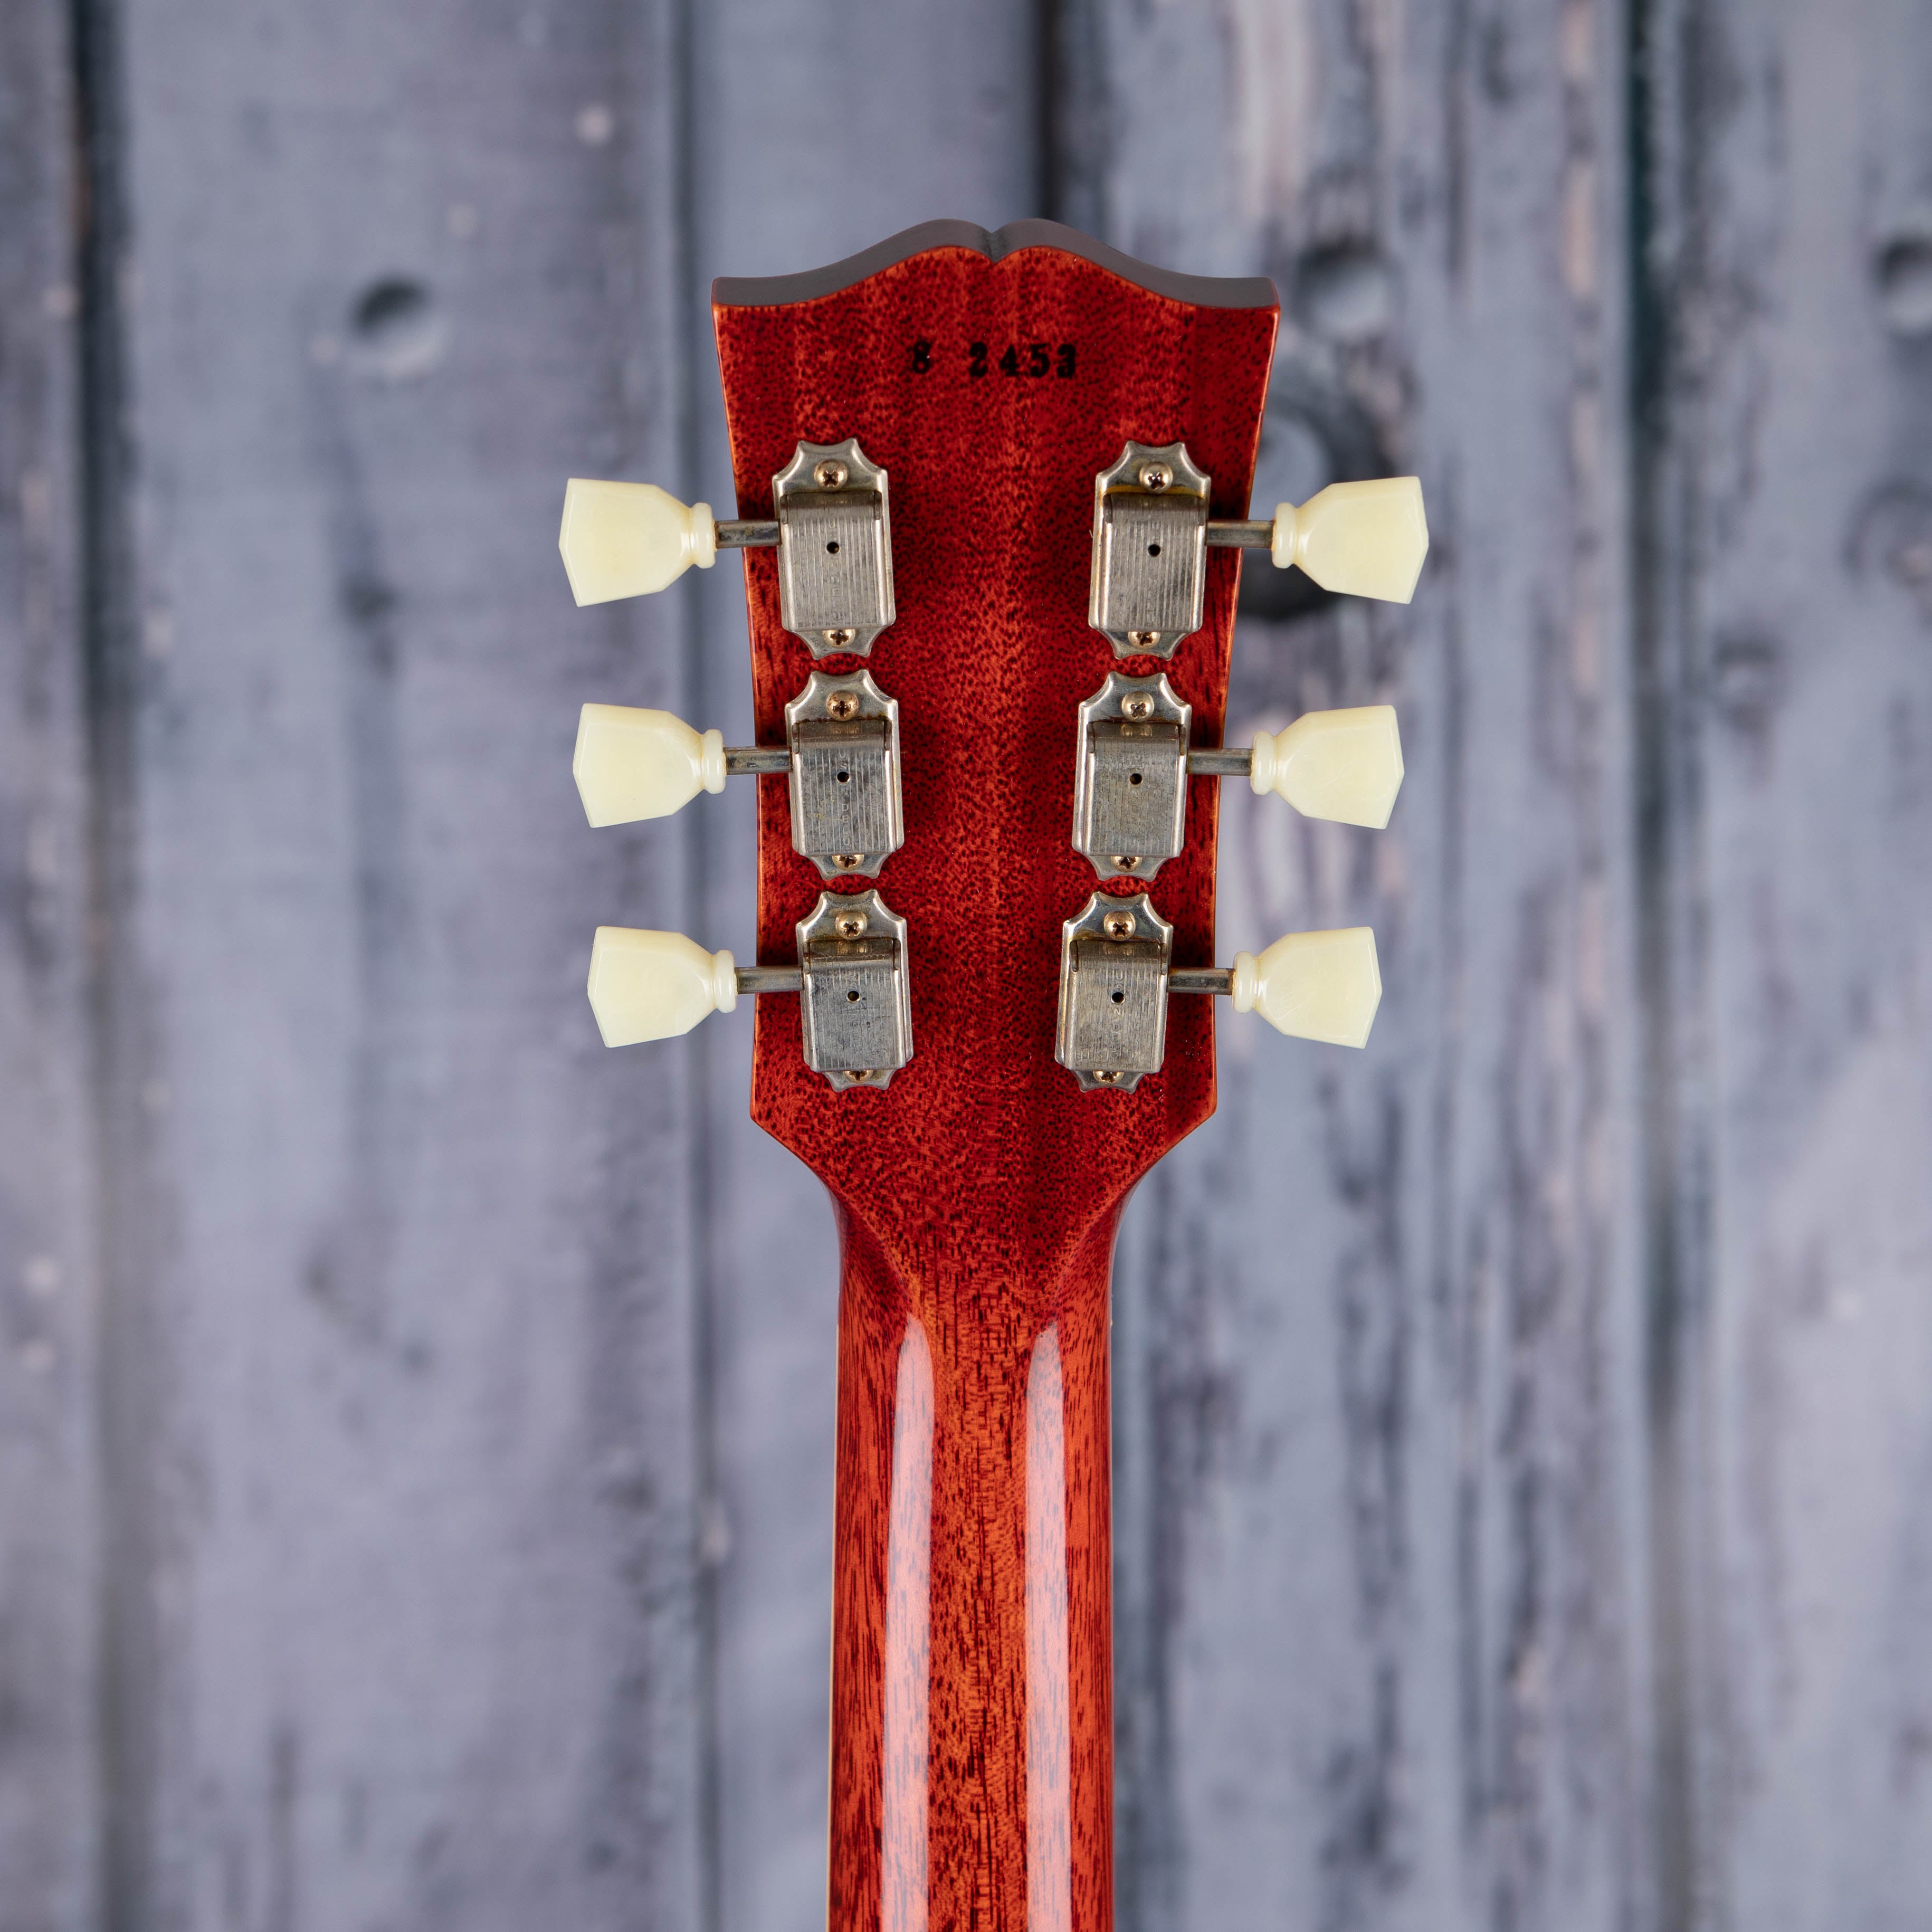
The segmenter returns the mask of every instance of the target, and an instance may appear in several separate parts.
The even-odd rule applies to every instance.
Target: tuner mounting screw
[[[821,633],[829,650],[843,650],[853,642],[856,633],[850,628],[827,628]]]
[[[1139,480],[1143,488],[1152,491],[1160,491],[1168,487],[1172,480],[1172,472],[1166,464],[1151,462],[1142,466],[1139,472]]]
[[[1144,692],[1130,692],[1123,698],[1120,708],[1124,716],[1132,721],[1143,721],[1151,716],[1154,710],[1154,700],[1150,694]]]
[[[859,710],[859,698],[856,694],[850,691],[839,690],[830,693],[827,697],[826,707],[828,716],[835,720],[844,721],[856,717]]]
[[[855,939],[862,935],[867,929],[868,921],[865,913],[847,912],[837,915],[834,922],[834,928],[838,937],[844,939]]]
[[[1135,917],[1130,912],[1109,912],[1104,916],[1102,923],[1103,934],[1110,940],[1121,940],[1132,938],[1136,928]]]
[[[1157,650],[1162,634],[1158,630],[1140,630],[1130,632],[1128,634],[1130,644],[1138,651],[1153,652]]]
[[[1141,862],[1141,855],[1110,854],[1109,862],[1117,872],[1123,874],[1131,873]]]
[[[857,872],[861,866],[864,855],[859,854],[836,854],[832,855],[832,863],[840,871],[844,872]]]
[[[846,464],[833,459],[826,459],[818,463],[813,470],[814,481],[823,489],[834,490],[842,488],[848,482],[848,471]]]
[[[1096,1070],[1093,1077],[1099,1082],[1108,1084],[1118,1084],[1122,1076],[1118,1070]]]

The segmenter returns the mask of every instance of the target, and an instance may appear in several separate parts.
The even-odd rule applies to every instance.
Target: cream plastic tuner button
[[[728,770],[722,733],[714,729],[701,734],[670,713],[658,710],[586,703],[583,707],[572,769],[591,826],[600,827],[668,815],[678,811],[700,790],[722,792]]]
[[[1233,962],[1230,990],[1236,1012],[1257,1011],[1280,1031],[1293,1036],[1358,1048],[1366,1046],[1382,992],[1373,931],[1364,928],[1292,934],[1276,941],[1258,956],[1241,952]]]
[[[572,478],[567,483],[559,544],[574,597],[579,607],[635,596],[664,590],[692,565],[710,568],[717,557],[717,526],[708,504],[687,506],[654,484]]]
[[[1402,782],[1404,770],[1397,717],[1393,706],[1385,705],[1305,713],[1278,734],[1257,732],[1252,747],[1249,780],[1257,795],[1274,790],[1306,817],[1378,829],[1386,827]]]
[[[737,1003],[738,986],[734,959],[730,952],[708,952],[684,935],[670,932],[601,926],[595,934],[588,982],[589,997],[604,1045],[614,1047],[671,1037],[688,1032],[713,1010],[730,1012]]]
[[[1402,603],[1410,602],[1428,547],[1428,534],[1419,479],[1412,476],[1331,484],[1300,508],[1285,503],[1276,506],[1270,549],[1276,568],[1297,564],[1318,585],[1333,592]]]

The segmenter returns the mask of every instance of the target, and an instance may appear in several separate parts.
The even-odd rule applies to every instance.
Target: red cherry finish
[[[914,1058],[886,1090],[836,1093],[804,1066],[796,999],[758,1001],[752,1112],[831,1189],[842,1235],[829,1924],[841,1932],[1104,1932],[1112,1922],[1108,1275],[1120,1209],[1140,1175],[1214,1108],[1213,1000],[1177,997],[1169,1012],[1166,1066],[1131,1093],[1086,1092],[1053,1060],[1060,928],[1097,884],[1070,844],[1076,710],[1117,662],[1086,620],[1094,478],[1130,441],[1185,443],[1212,478],[1214,515],[1245,515],[1279,312],[1271,285],[1167,275],[1051,224],[1026,221],[999,232],[936,222],[814,275],[716,284],[714,310],[740,516],[770,518],[772,479],[799,443],[851,437],[888,472],[897,617],[867,662],[901,712],[907,842],[876,883],[908,927]],[[823,881],[791,848],[784,781],[766,778],[760,796],[760,961],[787,964]],[[1162,868],[1151,897],[1174,928],[1176,964],[1212,964],[1216,783],[1193,781],[1186,851]],[[1240,554],[1210,551],[1204,624],[1164,668],[1193,712],[1196,744],[1220,741]],[[784,742],[783,710],[814,666],[805,645],[780,628],[775,557],[745,556],[759,742]]]

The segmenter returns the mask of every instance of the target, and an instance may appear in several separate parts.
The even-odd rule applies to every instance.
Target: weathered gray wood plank
[[[1660,796],[1652,949],[1674,997],[1676,1066],[1656,1126],[1677,1156],[1654,1204],[1672,1236],[1664,1258],[1678,1329],[1668,1366],[1678,1399],[1664,1504],[1680,1526],[1670,1617],[1688,1830],[1678,1852],[1683,1923],[1798,1928],[1921,1924],[1932,1895],[1932,1538],[1924,1484],[1932,1462],[1932,1047],[1926,1022],[1932,857],[1932,20],[1909,4],[1877,4],[1848,15],[1823,8],[1659,5],[1649,10],[1646,291],[1657,324],[1645,376],[1658,406],[1648,535],[1659,583],[1645,636]]]
[[[720,1754],[718,1864],[722,1922],[734,1932],[812,1932],[824,1915],[837,1268],[836,1238],[820,1184],[748,1120],[750,1028],[728,1022],[706,1029],[712,1167],[706,1212],[715,1339],[712,1424],[718,1447],[717,1673]],[[696,283],[701,302],[714,274],[775,274],[830,262],[921,220],[952,215],[989,226],[1039,212],[1035,10],[1022,0],[914,5],[727,0],[698,10]],[[754,826],[749,788],[729,788],[700,819],[706,943],[746,950],[754,931]],[[749,717],[750,688],[741,572],[729,560],[702,584],[704,722],[734,732]],[[733,501],[707,308],[695,374],[700,426],[694,488],[718,506]],[[809,165],[791,159],[796,141],[809,145]]]
[[[700,1920],[691,1150],[688,1065],[605,1057],[581,993],[590,931],[601,920],[687,922],[679,848],[643,834],[588,832],[568,775],[577,703],[603,684],[682,705],[679,607],[572,609],[554,548],[563,476],[665,466],[676,447],[677,209],[667,13],[586,0],[531,8],[131,3],[122,9],[140,700],[124,975],[142,1008],[144,1064],[120,1065],[118,1105],[147,1120],[148,1217],[127,1250],[116,1315],[154,1339],[147,1428],[111,1474],[149,1501],[151,1569],[116,1579],[151,1620],[124,1670],[152,1736],[113,1770],[130,1823],[118,1922],[131,1925],[690,1926]]]
[[[1414,468],[1424,480],[1435,545],[1409,611],[1345,602],[1239,632],[1230,734],[1322,706],[1393,700],[1402,712],[1408,776],[1392,828],[1380,835],[1306,824],[1232,786],[1225,791],[1220,954],[1298,927],[1372,923],[1386,990],[1370,1050],[1311,1048],[1223,1016],[1221,1115],[1153,1178],[1123,1231],[1117,1331],[1122,1918],[1132,1931],[1234,1924],[1603,1927],[1643,1922],[1643,1755],[1632,1705],[1644,1681],[1638,1244],[1632,1226],[1628,746],[1621,680],[1620,67],[1616,10],[1600,4],[1369,11],[1318,1],[1274,9],[1100,9],[1112,147],[1084,173],[1112,241],[1188,269],[1273,272],[1286,306],[1268,505],[1342,474]]]
[[[99,1538],[94,1408],[96,1267],[87,906],[89,850],[81,616],[80,467],[71,64],[64,9],[44,0],[0,13],[0,1928],[71,1932],[93,1922],[98,1808],[94,1722]]]

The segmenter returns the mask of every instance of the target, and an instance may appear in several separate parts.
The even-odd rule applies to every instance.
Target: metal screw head
[[[1156,630],[1130,631],[1128,634],[1130,644],[1138,650],[1150,652],[1156,650],[1162,633]]]
[[[1111,940],[1119,940],[1130,938],[1136,928],[1133,914],[1124,911],[1113,911],[1103,915],[1102,928],[1104,936]]]
[[[1160,491],[1168,487],[1172,480],[1172,472],[1168,466],[1163,463],[1150,462],[1142,465],[1138,472],[1138,480],[1143,488],[1151,491]]]
[[[1124,717],[1132,721],[1144,721],[1153,715],[1154,704],[1151,694],[1144,692],[1133,692],[1125,694],[1121,700],[1120,710]]]
[[[1113,854],[1109,856],[1109,862],[1118,873],[1131,873],[1141,862],[1141,855]]]
[[[839,938],[848,940],[858,938],[866,932],[868,922],[867,915],[861,912],[849,911],[838,914],[834,920],[834,929]]]
[[[835,459],[825,459],[815,464],[812,474],[814,482],[821,489],[834,490],[843,488],[848,481],[848,470],[846,464]]]
[[[853,642],[855,634],[854,631],[848,627],[825,629],[822,634],[827,647],[835,650],[844,649]]]
[[[1110,1084],[1117,1084],[1123,1076],[1118,1070],[1096,1070],[1093,1076],[1098,1082]]]
[[[834,720],[845,721],[856,717],[860,707],[860,700],[856,694],[848,690],[836,690],[829,694],[825,702],[827,715]]]
[[[861,854],[835,854],[831,856],[833,865],[842,872],[856,872],[862,865],[864,856]]]

